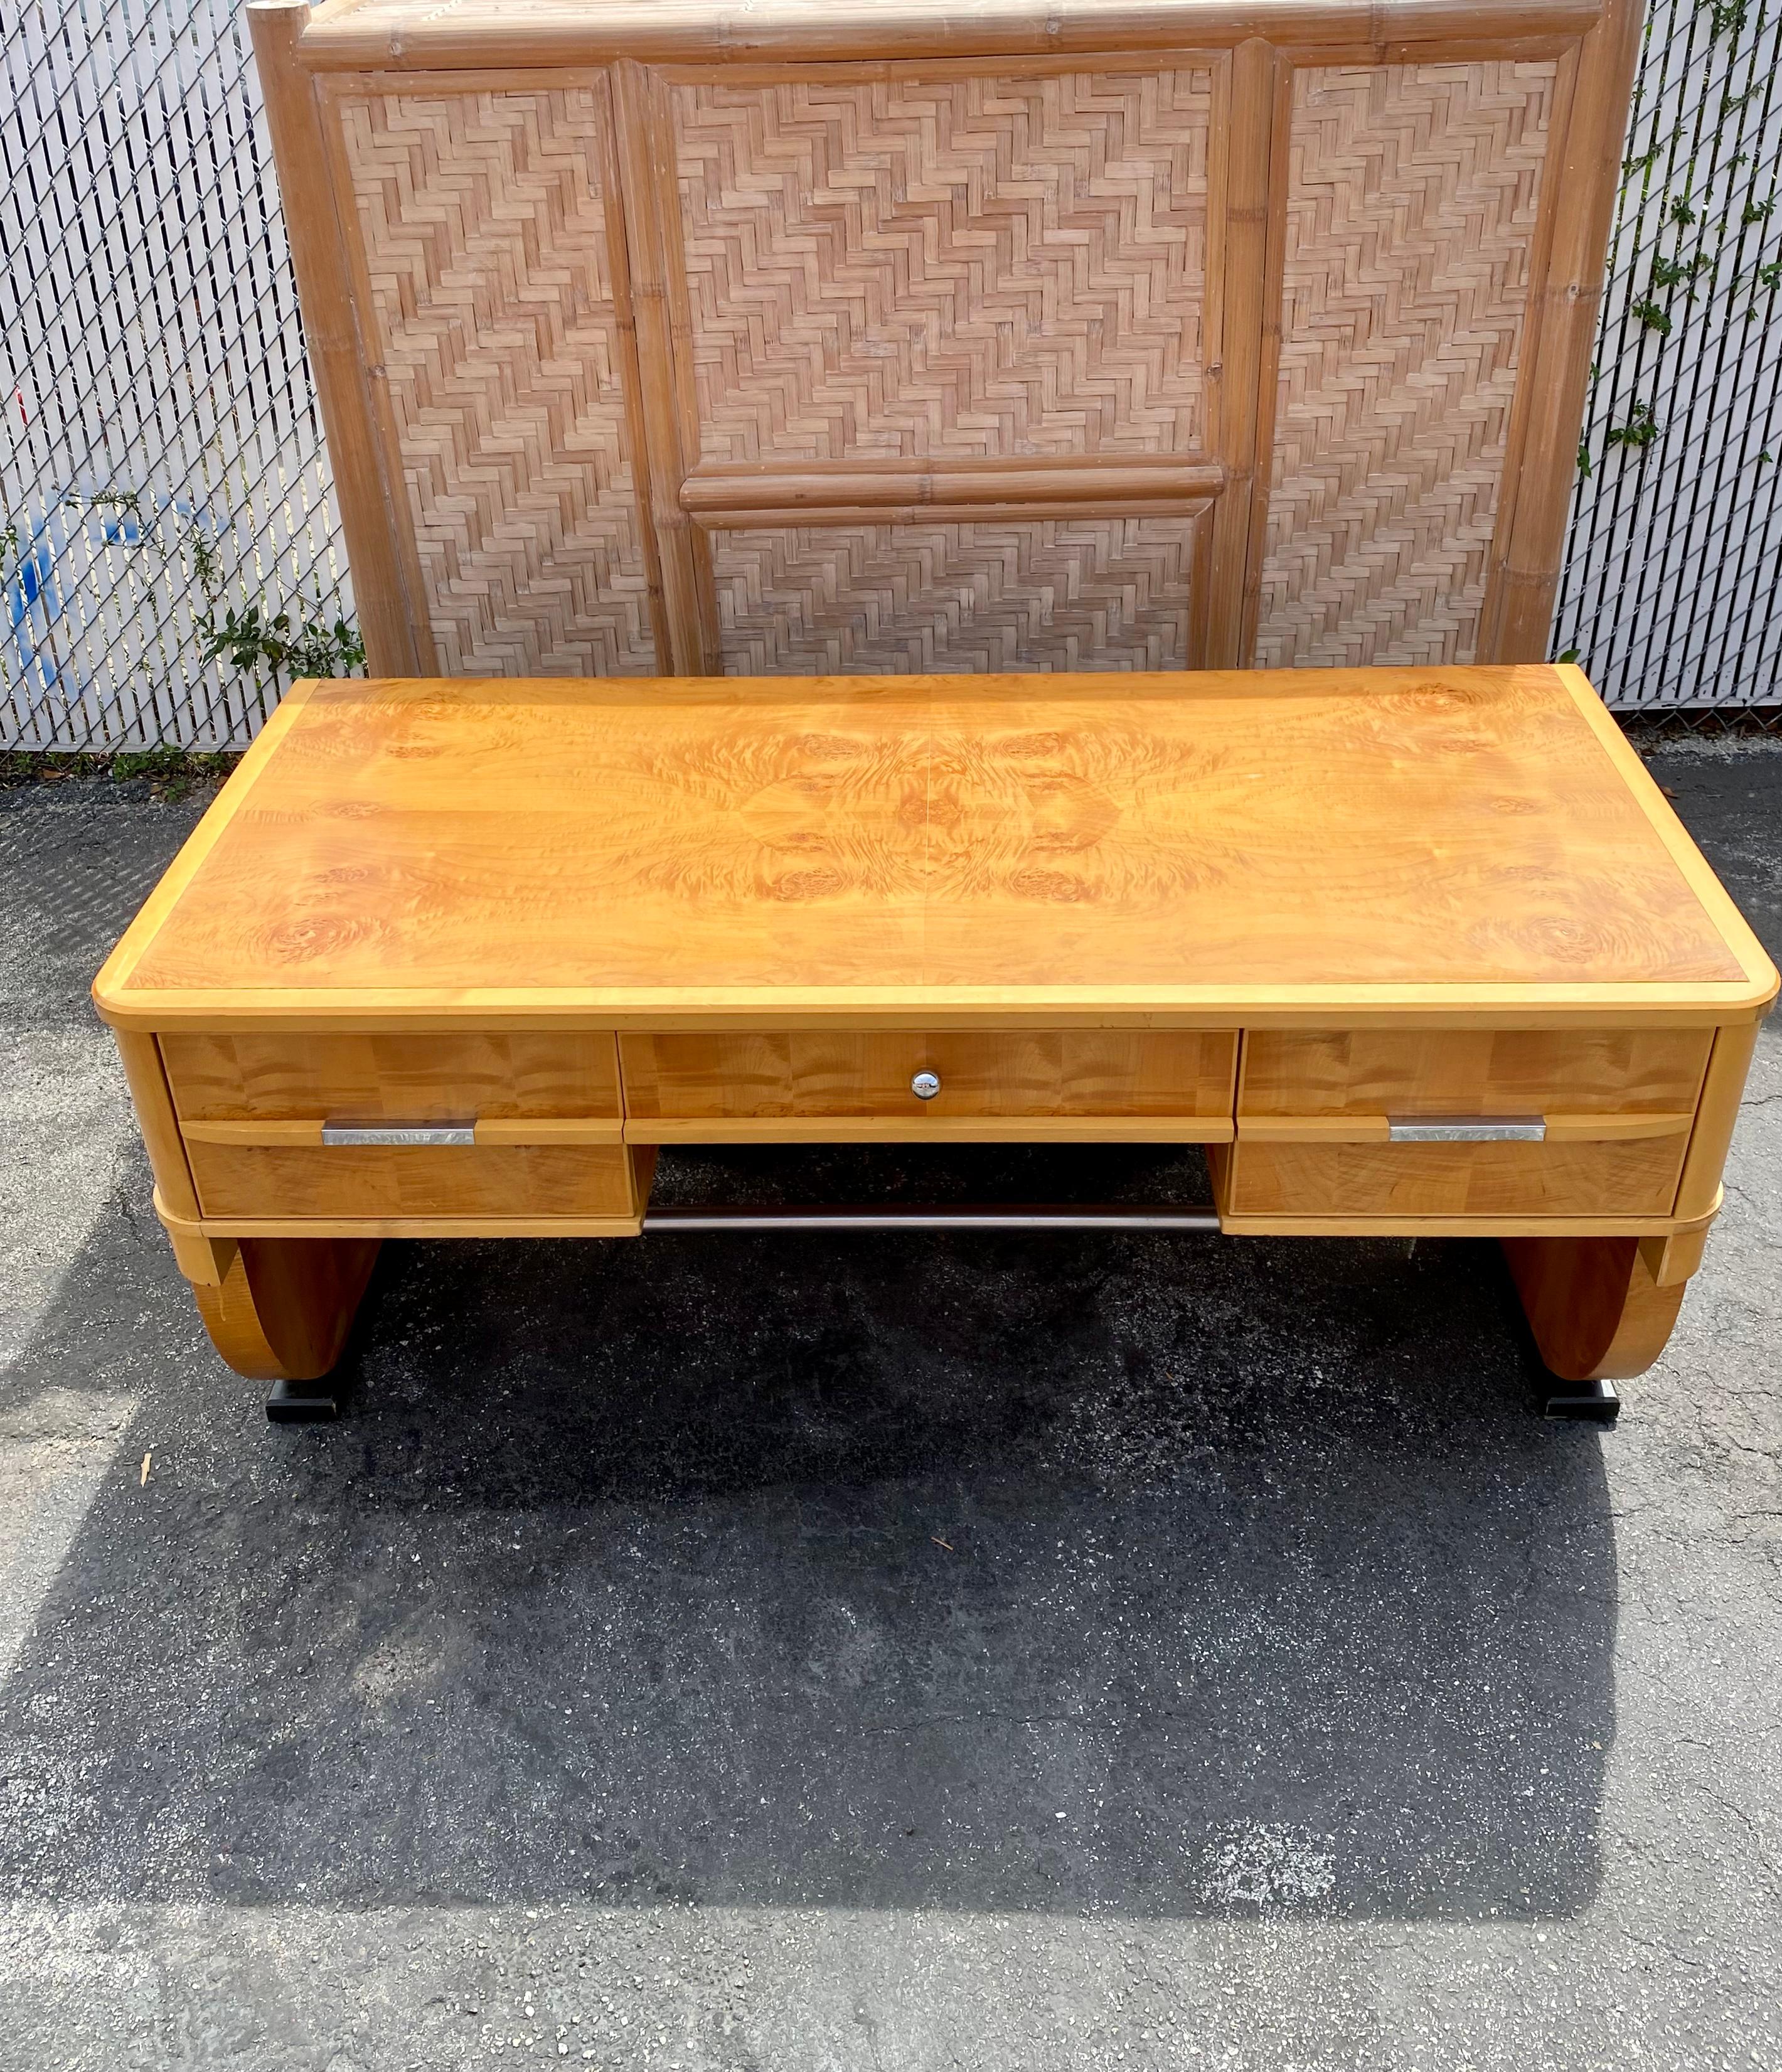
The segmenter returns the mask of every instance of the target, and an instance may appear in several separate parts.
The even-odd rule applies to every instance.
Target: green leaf
[[[1627,422],[1605,433],[1605,444],[1632,450],[1644,450],[1659,437],[1659,429],[1652,405],[1643,402],[1631,406]]]

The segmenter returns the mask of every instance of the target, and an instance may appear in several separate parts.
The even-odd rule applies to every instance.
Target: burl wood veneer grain
[[[95,981],[100,1011],[117,1027],[158,1181],[158,1204],[220,1349],[247,1371],[314,1374],[339,1345],[376,1237],[638,1235],[658,1141],[1043,1137],[1204,1141],[1222,1225],[1233,1233],[1503,1235],[1542,1347],[1560,1372],[1625,1373],[1656,1354],[1711,1218],[1757,1021],[1776,993],[1777,974],[1615,725],[1575,669],[1534,666],[1158,676],[614,681],[406,680],[298,685],[270,721]],[[1542,1120],[1545,1141],[1391,1142],[1394,1116]],[[470,1123],[468,1145],[342,1145],[322,1141],[326,1120]],[[942,1080],[932,1104],[909,1084],[924,1069]]]
[[[162,1027],[277,1009],[401,1024],[422,1012],[473,1025],[495,1013],[597,1013],[667,1030],[688,1012],[733,1010],[771,1027],[804,1010],[968,1013],[979,1022],[1084,1009],[1297,1014],[1475,1009],[1670,1009],[1703,1022],[1759,1005],[1774,976],[1735,909],[1575,672],[1525,668],[1034,678],[758,680],[653,683],[462,680],[325,684],[298,691],[273,753],[245,764],[99,981],[107,1013]]]

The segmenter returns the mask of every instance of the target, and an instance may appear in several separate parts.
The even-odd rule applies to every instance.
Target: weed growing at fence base
[[[178,803],[199,789],[219,786],[232,771],[240,757],[236,752],[198,752],[166,747],[109,754],[66,751],[0,750],[0,790],[34,784],[51,784],[80,778],[100,778],[118,783],[147,779],[152,798]]]

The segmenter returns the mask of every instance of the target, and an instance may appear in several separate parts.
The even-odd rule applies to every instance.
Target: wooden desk
[[[1579,672],[1529,666],[1094,676],[319,682],[292,691],[103,968],[94,997],[117,1034],[154,1166],[158,1209],[220,1351],[243,1373],[303,1379],[328,1371],[384,1236],[638,1235],[661,1143],[918,1140],[1188,1141],[1206,1145],[1220,1226],[1230,1234],[1484,1234],[1503,1238],[1543,1357],[1572,1379],[1637,1373],[1661,1350],[1703,1247],[1758,1022],[1777,992],[1776,972]]]

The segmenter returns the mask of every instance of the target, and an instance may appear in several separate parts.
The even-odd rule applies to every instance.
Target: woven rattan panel
[[[726,672],[734,674],[1180,668],[1190,662],[1193,558],[1197,520],[1174,518],[974,521],[948,524],[770,528],[714,532],[712,541]]]
[[[344,99],[341,105],[344,136],[439,669],[452,673],[633,674],[655,668],[646,569],[628,445],[620,333],[608,244],[602,98],[591,88]]]
[[[1302,71],[1295,79],[1279,385],[1257,660],[1263,666],[1472,660],[1505,448],[1555,69],[1549,62]]]
[[[985,79],[957,76],[675,88],[672,97],[703,458],[709,461],[1194,451],[1203,442],[1201,339],[1210,73],[1199,70]]]

